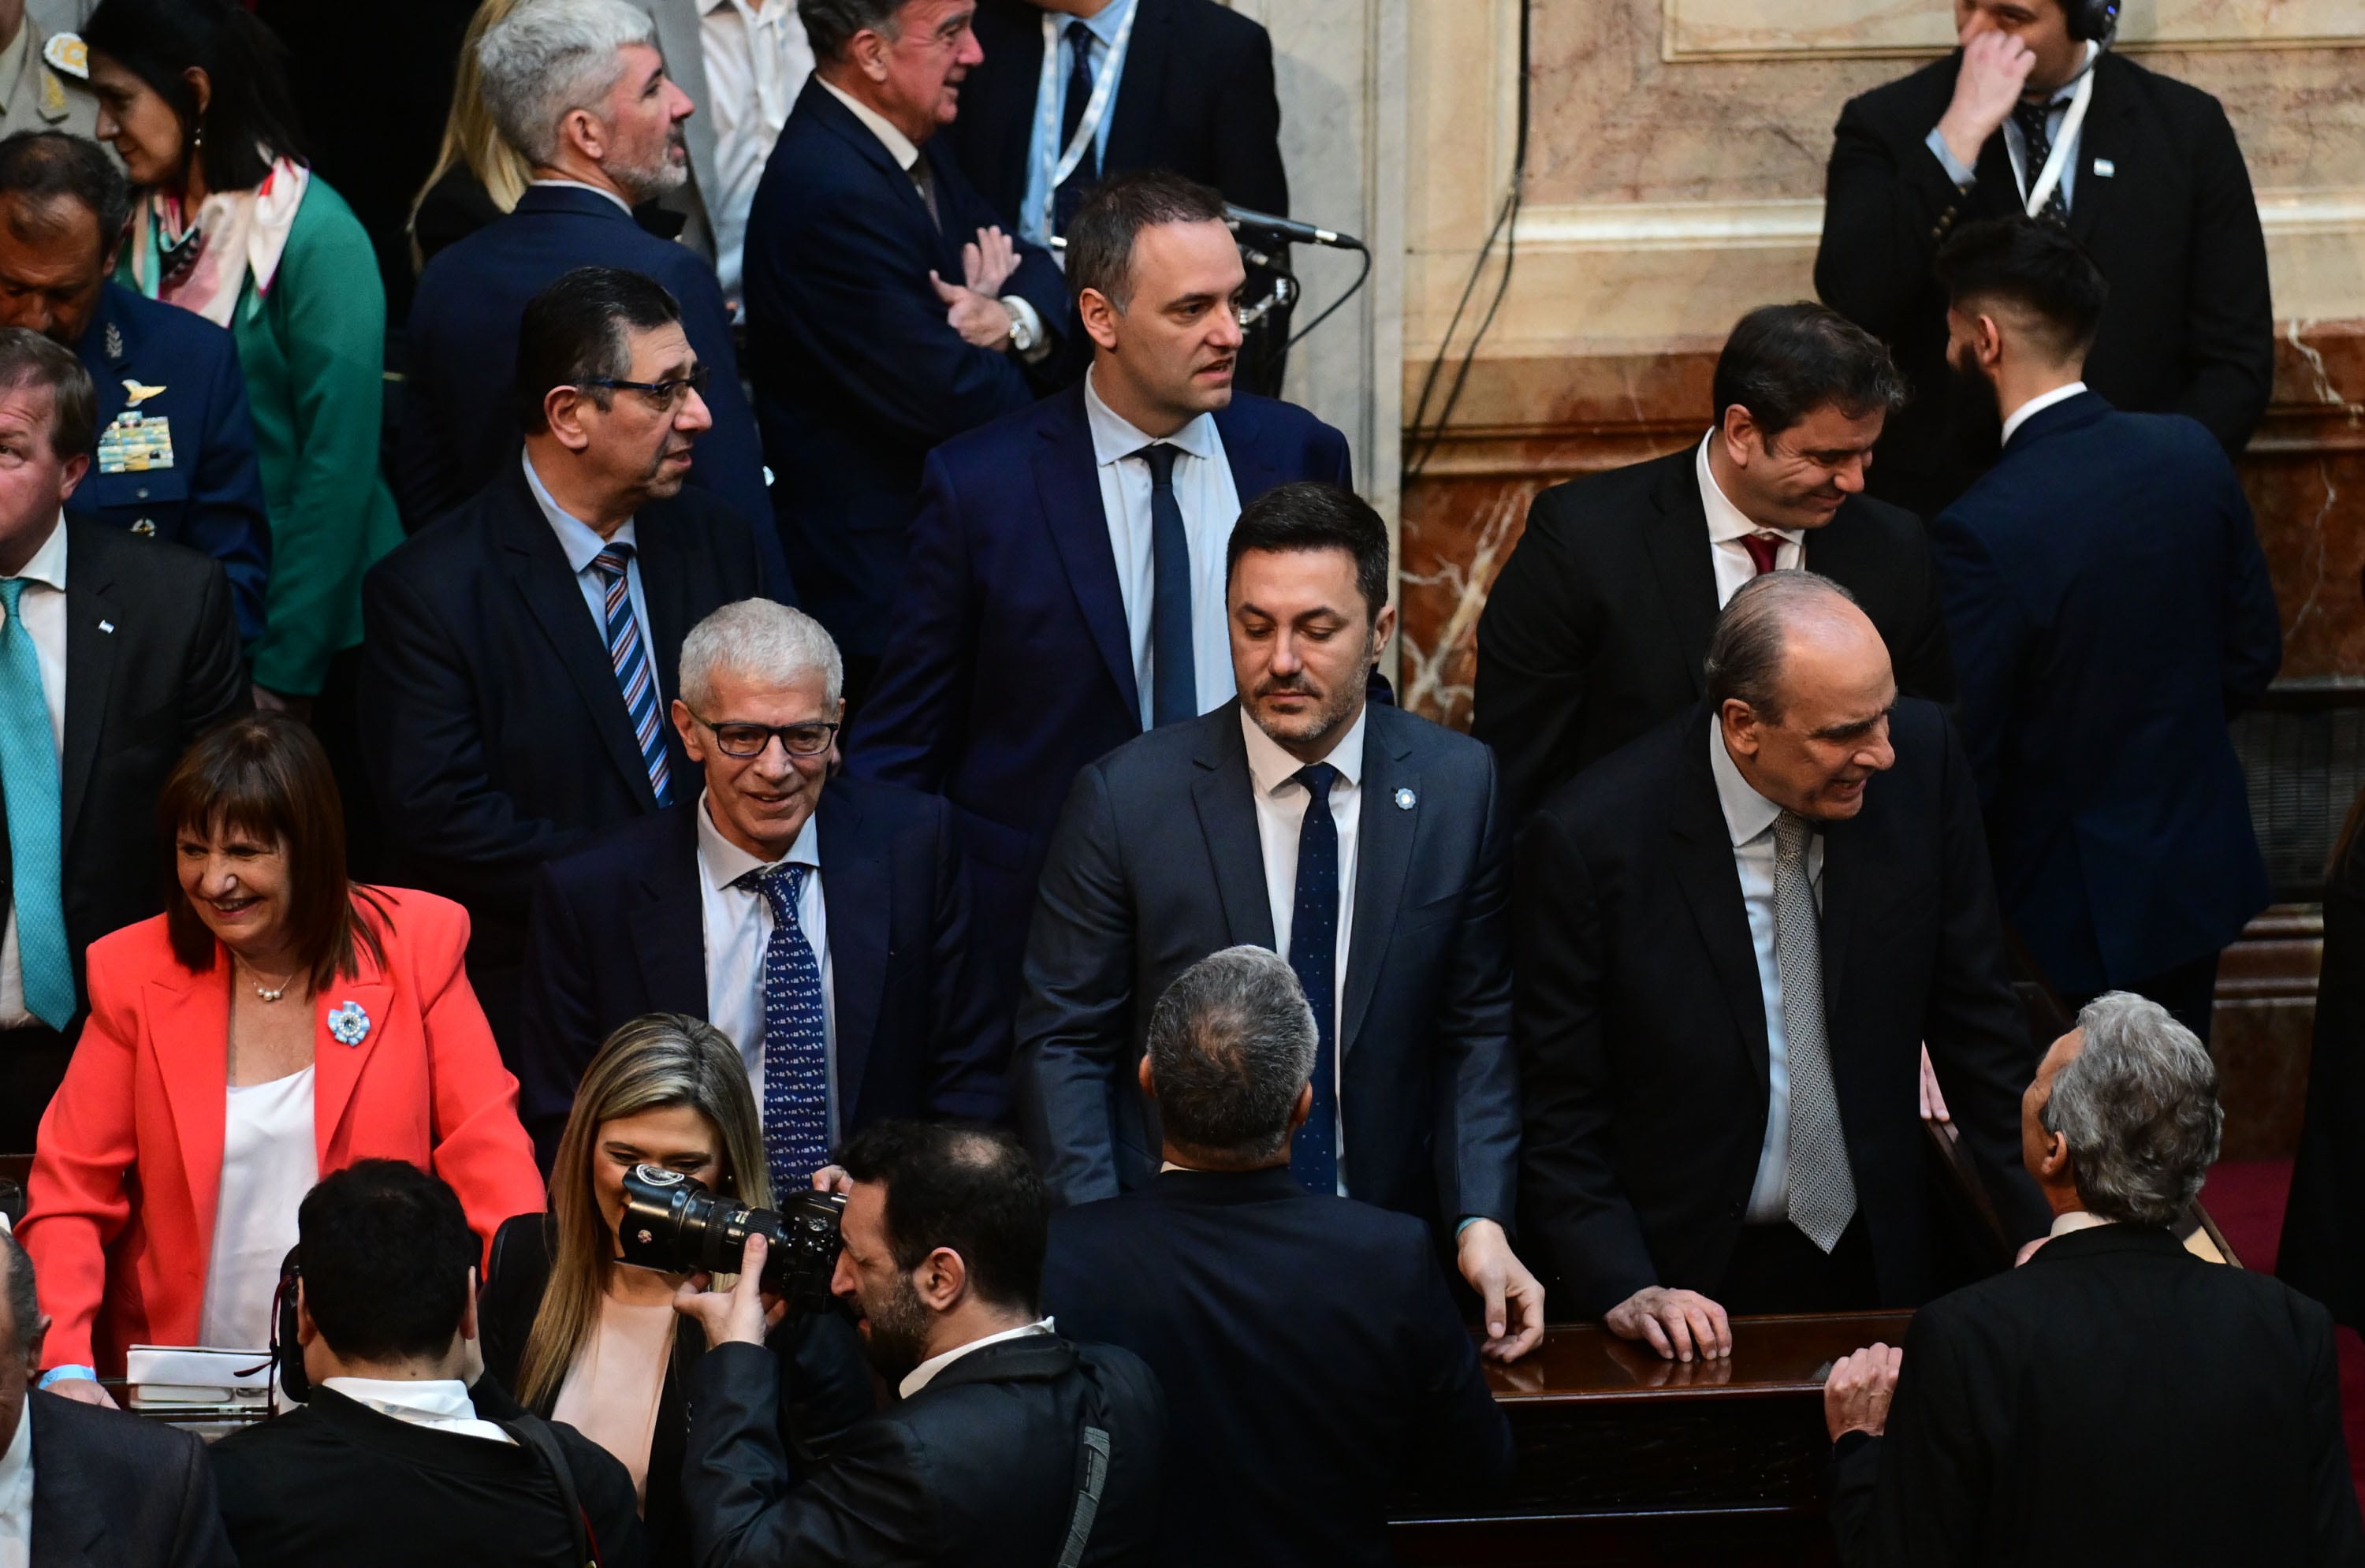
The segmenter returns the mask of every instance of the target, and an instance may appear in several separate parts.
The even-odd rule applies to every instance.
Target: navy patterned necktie
[[[1159,442],[1132,454],[1146,463],[1152,479],[1151,507],[1153,575],[1151,613],[1152,684],[1152,728],[1196,717],[1200,711],[1195,685],[1192,575],[1187,530],[1172,479],[1181,448]]]
[[[1334,1195],[1339,1189],[1337,1149],[1336,954],[1339,898],[1339,842],[1328,795],[1339,774],[1334,766],[1324,763],[1307,766],[1295,776],[1309,792],[1300,835],[1288,958],[1315,1016],[1317,1036],[1311,1114],[1292,1141],[1292,1173],[1311,1193]]]
[[[2055,104],[2023,100],[2015,105],[2011,114],[2023,134],[2027,185],[2033,191],[2053,150],[2047,123]],[[2037,217],[2054,223],[2066,226],[2069,213],[2062,185],[2057,181]]]
[[[630,601],[628,570],[634,547],[630,543],[607,545],[590,565],[603,588],[605,638],[612,667],[657,806],[670,805],[669,767],[664,737],[663,707]]]
[[[1059,142],[1054,151],[1055,163],[1077,135],[1095,84],[1090,58],[1094,36],[1087,23],[1078,18],[1068,23],[1064,36],[1071,59],[1065,90]],[[1054,196],[1054,233],[1065,234],[1085,198],[1100,180],[1096,135],[1064,182],[1059,185]]]
[[[765,951],[762,1128],[768,1169],[777,1202],[803,1188],[829,1159],[828,1068],[825,1018],[820,965],[798,919],[798,906],[809,867],[782,865],[743,874],[733,885],[764,896],[774,921]]]

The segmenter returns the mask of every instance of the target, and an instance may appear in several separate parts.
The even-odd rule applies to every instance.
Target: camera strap
[[[597,1540],[577,1492],[569,1465],[546,1423],[527,1415],[516,1420],[499,1423],[520,1445],[536,1455],[551,1472],[568,1518],[573,1546],[572,1562],[585,1568],[600,1568],[600,1560]]]

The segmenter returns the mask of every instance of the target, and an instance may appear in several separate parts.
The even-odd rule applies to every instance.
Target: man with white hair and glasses
[[[674,809],[633,823],[542,872],[528,937],[521,1060],[521,1112],[546,1166],[565,1125],[578,1078],[611,1029],[645,1013],[680,1013],[708,1019],[737,1044],[757,1093],[775,1192],[800,1190],[844,1137],[880,1120],[926,1115],[992,1121],[1003,1111],[1009,1019],[996,1009],[971,923],[970,883],[944,801],[899,787],[831,775],[844,707],[842,655],[812,617],[765,599],[725,604],[698,623],[683,641],[670,722],[701,778],[686,781]]]
[[[649,13],[622,0],[528,0],[487,33],[478,50],[486,104],[501,133],[530,163],[534,179],[513,212],[437,254],[422,274],[409,317],[405,410],[393,480],[410,530],[450,511],[518,460],[510,375],[523,306],[537,291],[575,267],[595,264],[644,273],[678,300],[682,328],[708,379],[703,390],[713,424],[701,437],[688,482],[723,500],[758,529],[773,577],[784,582],[754,415],[743,392],[728,309],[711,263],[636,224],[633,209],[680,188],[689,174],[683,127],[697,106],[668,76]]]
[[[2053,1044],[2023,1101],[2023,1160],[2057,1215],[2050,1235],[2024,1252],[2023,1265],[1923,1307],[1899,1350],[1877,1344],[1840,1361],[1825,1386],[1826,1418],[1835,1443],[1833,1513],[1844,1563],[1864,1565],[2037,1562],[2352,1564],[2365,1562],[2365,1538],[2343,1438],[2332,1321],[2324,1308],[2268,1276],[2202,1260],[2180,1243],[2175,1228],[2216,1156],[2222,1123],[2215,1069],[2205,1047],[2159,1003],[2113,991],[2086,1005],[2074,1030]]]

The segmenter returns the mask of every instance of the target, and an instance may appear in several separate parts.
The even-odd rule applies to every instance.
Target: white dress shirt
[[[1756,565],[1742,541],[1755,535],[1778,538],[1775,570],[1799,569],[1803,564],[1804,530],[1767,529],[1750,519],[1732,503],[1716,481],[1709,456],[1709,445],[1720,434],[1712,429],[1696,452],[1696,474],[1708,522],[1719,608],[1725,606],[1741,588],[1758,575]]]
[[[1227,550],[1241,509],[1234,476],[1212,413],[1203,413],[1164,442],[1179,449],[1171,479],[1186,532],[1191,566],[1193,654],[1198,712],[1212,711],[1235,695],[1227,607]],[[1130,642],[1143,729],[1151,728],[1155,678],[1152,623],[1155,576],[1151,476],[1148,462],[1134,455],[1157,442],[1115,412],[1099,397],[1087,372],[1084,399],[1104,508]]]
[[[585,182],[566,179],[537,179],[530,182],[531,187],[568,188],[585,190],[606,198],[618,207],[628,217],[632,217],[632,205],[611,190]]]
[[[2044,410],[2084,393],[2088,388],[2083,380],[2078,380],[2025,400],[2003,420],[2000,445],[2008,447],[2014,434],[2031,419]]]
[[[708,99],[698,106],[714,127],[718,189],[700,193],[716,240],[718,276],[724,297],[737,307],[742,298],[742,258],[752,201],[767,161],[815,61],[793,0],[701,0],[701,37]]]
[[[1286,958],[1290,950],[1301,832],[1310,795],[1295,776],[1306,766],[1259,728],[1243,707],[1240,717],[1251,778],[1257,823],[1277,952]],[[1346,1196],[1347,1142],[1343,1121],[1343,998],[1351,947],[1361,802],[1360,781],[1365,756],[1366,711],[1360,713],[1323,760],[1339,770],[1328,798],[1338,838],[1339,902],[1331,1012],[1334,1044],[1334,1103],[1340,1107],[1334,1135],[1340,1196]]]
[[[834,979],[818,851],[817,813],[809,817],[788,852],[779,862],[762,862],[728,840],[713,823],[707,794],[701,793],[696,816],[709,1020],[739,1048],[758,1108],[764,1103],[764,960],[774,925],[769,900],[759,890],[732,886],[739,877],[776,865],[795,864],[809,867],[797,903],[797,919],[819,966],[824,1020],[830,1142],[836,1143],[840,1128]]]
[[[31,636],[56,752],[62,758],[65,722],[67,620],[66,583],[68,534],[62,517],[50,536],[16,576],[28,582],[19,601],[25,629]],[[0,937],[0,1029],[36,1023],[24,1002],[17,912],[12,900]]]
[[[2033,180],[2042,175],[2042,165],[2031,170],[2028,163],[2026,138],[2016,120],[2008,116],[2001,127],[2023,201],[2026,199]],[[1934,126],[1924,141],[1959,189],[1968,190],[1976,182],[1976,172],[1959,160]],[[2063,160],[2058,187],[2065,208],[2074,208],[2075,187],[2082,141],[2082,127],[2079,135],[2072,138]],[[2070,101],[2070,88],[2062,88],[2047,109],[2046,129],[2047,140],[2057,145]]]
[[[2073,1210],[2056,1216],[2049,1228],[2048,1238],[2114,1223],[2103,1217],[2085,1210]]]
[[[626,521],[609,540],[560,507],[540,479],[529,454],[521,458],[529,487],[547,522],[554,531],[591,615],[603,651],[607,646],[606,584],[592,564],[611,543],[635,546],[626,562],[625,577],[628,599],[644,654],[655,674],[655,649],[649,634],[650,620],[645,603],[633,518]]]
[[[331,1377],[320,1385],[388,1417],[420,1427],[513,1445],[516,1439],[496,1424],[478,1417],[465,1383],[457,1380],[396,1381],[347,1377]]]
[[[1056,1331],[1055,1319],[1047,1316],[1034,1323],[986,1336],[922,1362],[902,1379],[899,1384],[899,1397],[909,1399],[928,1385],[941,1372],[961,1358],[992,1345],[1027,1337],[1053,1335]]]
[[[1073,22],[1084,26],[1092,75],[1095,90],[1109,64],[1112,50],[1137,0],[1114,0],[1092,17],[1059,17],[1057,20],[1058,55],[1053,70],[1040,78],[1028,150],[1028,173],[1020,221],[1021,235],[1037,245],[1049,245],[1048,180],[1066,149],[1059,133],[1066,122],[1068,86],[1073,67],[1069,40]],[[1093,135],[1093,162],[1104,172],[1111,129],[1115,118],[1116,97],[1121,89],[1124,62],[1117,62],[1118,84],[1113,85]]]
[[[860,120],[875,135],[899,166],[919,186],[920,181],[914,171],[922,157],[921,149],[890,121],[824,77],[821,84]],[[1000,299],[1030,335],[1034,346],[1025,357],[1031,361],[1045,356],[1051,346],[1045,333],[1041,318],[1031,302],[1017,295],[1000,296]],[[974,237],[961,236],[956,238],[966,241]]]
[[[1745,1216],[1750,1223],[1785,1223],[1788,1219],[1787,1159],[1788,1095],[1787,1042],[1776,943],[1776,851],[1774,829],[1782,809],[1751,787],[1727,751],[1720,726],[1711,722],[1708,740],[1712,771],[1731,840],[1753,942],[1765,1020],[1769,1095],[1765,1140]],[[1806,868],[1819,911],[1823,902],[1823,845],[1821,834],[1811,834],[1806,849]]]
[[[0,1568],[28,1568],[34,1482],[31,1428],[32,1422],[29,1402],[19,1409],[15,1434],[5,1452],[0,1452]]]

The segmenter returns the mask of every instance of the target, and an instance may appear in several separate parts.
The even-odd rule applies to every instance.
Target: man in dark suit
[[[895,1402],[838,1438],[817,1468],[793,1480],[786,1472],[776,1410],[780,1383],[764,1345],[768,1316],[758,1290],[764,1239],[751,1237],[737,1285],[730,1294],[684,1294],[676,1306],[704,1330],[683,1485],[698,1562],[709,1568],[900,1568],[956,1562],[981,1568],[1037,1568],[1048,1562],[1133,1568],[1151,1562],[1167,1416],[1157,1378],[1127,1350],[1070,1341],[1042,1315],[1040,1289],[1048,1204],[1043,1184],[1025,1153],[1006,1133],[891,1121],[858,1133],[824,1178],[846,1197],[832,1291],[853,1314],[871,1364],[895,1385]]]
[[[241,639],[251,644],[263,627],[269,531],[242,373],[230,333],[188,310],[153,302],[111,281],[118,237],[129,220],[129,191],[113,157],[93,141],[54,131],[19,133],[0,142],[0,324],[37,330],[78,353],[97,390],[100,439],[95,466],[69,502],[69,515],[189,546],[220,562],[229,578]]]
[[[636,225],[632,209],[683,185],[688,168],[681,125],[695,106],[667,77],[650,16],[622,0],[546,0],[492,28],[480,50],[486,101],[503,134],[532,165],[534,180],[512,213],[437,254],[421,276],[409,315],[406,409],[393,476],[407,523],[413,530],[461,506],[517,462],[511,408],[522,390],[509,381],[525,303],[566,271],[588,264],[624,269],[651,275],[678,300],[681,327],[707,375],[701,390],[712,420],[689,473],[690,483],[760,526],[771,521],[768,487],[755,420],[743,392],[728,311],[709,261]],[[761,544],[786,590],[785,569],[766,525]],[[586,52],[584,39],[600,39],[605,48]]]
[[[1234,308],[1243,273],[1216,193],[1175,176],[1152,174],[1113,179],[1082,207],[1070,230],[1066,274],[1095,355],[1084,383],[931,453],[890,646],[849,751],[853,772],[945,795],[959,812],[963,838],[979,868],[981,931],[1001,983],[1014,982],[1039,874],[1059,805],[1080,767],[1148,729],[1214,709],[1234,694],[1222,575],[1226,543],[1241,507],[1283,482],[1351,482],[1346,438],[1301,409],[1232,390],[1241,336]]]
[[[1946,1296],[1916,1313],[1901,1352],[1878,1345],[1842,1360],[1826,1382],[1826,1419],[1835,1442],[1832,1512],[1844,1562],[1853,1568],[1924,1568],[2004,1562],[2365,1564],[2365,1535],[2346,1449],[2333,1323],[2323,1307],[2266,1275],[2204,1260],[2185,1250],[2175,1233],[2217,1152],[2222,1117],[2208,1049],[2155,1002],[2116,992],[2086,1006],[2074,1031],[2053,1044],[2023,1101],[2023,1156],[2055,1215],[2050,1235],[2019,1268]]]
[[[1805,567],[1848,587],[1885,640],[1904,692],[1944,700],[1953,689],[1934,571],[1919,519],[1862,494],[1874,446],[1904,392],[1883,348],[1831,310],[1804,303],[1760,308],[1743,319],[1726,342],[1714,375],[1715,424],[1697,448],[1554,487],[1535,498],[1523,535],[1495,582],[1479,622],[1473,733],[1496,749],[1513,821],[1524,820],[1557,786],[1704,696],[1703,657],[1718,611],[1745,582],[1768,570]]]
[[[1168,1392],[1170,1431],[1158,1539],[1161,1564],[1393,1564],[1385,1521],[1391,1487],[1414,1478],[1449,1496],[1489,1492],[1509,1478],[1513,1441],[1419,1222],[1342,1197],[1308,1193],[1289,1173],[1291,1140],[1311,1113],[1318,1031],[1288,962],[1268,949],[1245,946],[1211,955],[1180,975],[1154,1008],[1139,1078],[1160,1110],[1162,1172],[1143,1191],[1062,1210],[1052,1217],[1044,1304],[1066,1333],[1122,1345],[1142,1356]]]
[[[1708,653],[1708,705],[1677,717],[1567,785],[1532,818],[1520,841],[1517,910],[1519,1075],[1526,1115],[1521,1193],[1528,1226],[1577,1314],[1679,1359],[1725,1353],[1728,1313],[1830,1311],[1917,1304],[1932,1291],[1933,1250],[1921,1165],[1920,1059],[1925,1040],[1954,1118],[2009,1227],[2026,1237],[2042,1229],[2034,1193],[2015,1177],[2012,1106],[2034,1056],[2008,976],[1972,779],[1941,709],[1900,697],[1875,626],[1835,584],[1810,573],[1777,572],[1744,586],[1721,616]]]
[[[1985,386],[2005,430],[2002,457],[1934,522],[1933,533],[1962,689],[1956,718],[1980,790],[2002,911],[2046,979],[2073,1003],[2113,988],[2151,996],[2206,1042],[2219,953],[2271,899],[2242,770],[2225,722],[2265,690],[2281,663],[2280,617],[2249,507],[2225,453],[2189,417],[2121,412],[2080,378],[2085,351],[2104,314],[2105,283],[2075,240],[2057,227],[2022,218],[1969,225],[1940,254],[1955,364]]]
[[[297,1215],[301,1266],[295,1313],[297,1354],[307,1384],[302,1408],[226,1437],[212,1450],[223,1520],[241,1568],[308,1568],[320,1563],[499,1562],[526,1568],[566,1568],[589,1562],[635,1568],[646,1556],[632,1478],[621,1462],[568,1425],[545,1422],[519,1407],[495,1380],[481,1375],[476,1286],[480,1249],[454,1191],[440,1179],[398,1159],[364,1159],[326,1177],[304,1197]]]
[[[31,1260],[0,1222],[0,1561],[97,1568],[237,1568],[216,1505],[212,1473],[204,1445],[187,1432],[33,1388],[49,1320],[39,1310]]]
[[[829,0],[802,11],[817,63],[776,144],[751,208],[744,263],[748,333],[765,451],[781,483],[775,493],[782,535],[808,608],[829,628],[848,658],[850,698],[858,709],[882,652],[926,453],[939,442],[1031,403],[1040,388],[1032,381],[1067,331],[1068,301],[1058,268],[1045,250],[1008,238],[936,133],[956,117],[963,78],[981,58],[967,6],[953,0]]]
[[[768,593],[759,525],[684,483],[692,446],[710,424],[698,387],[706,368],[689,343],[672,297],[644,275],[589,267],[564,275],[526,306],[516,364],[524,453],[459,512],[413,536],[374,567],[364,583],[364,751],[410,884],[459,900],[472,915],[470,976],[506,1048],[514,1053],[519,961],[535,868],[586,844],[594,834],[676,802],[694,770],[667,721],[679,646],[689,627],[723,604]]]
[[[63,1073],[82,1002],[82,957],[90,942],[160,911],[163,849],[153,830],[154,799],[189,742],[249,702],[229,585],[219,566],[196,553],[98,523],[61,521],[61,511],[88,475],[98,404],[89,374],[68,349],[25,329],[0,327],[0,454],[6,457],[7,486],[0,493],[0,788],[8,818],[0,883],[8,895],[5,936],[0,936],[0,1148],[29,1152],[39,1118]]]
[[[1314,1004],[1320,1036],[1311,1118],[1293,1144],[1292,1172],[1308,1190],[1352,1197],[1426,1221],[1485,1305],[1490,1354],[1507,1360],[1530,1350],[1542,1335],[1542,1294],[1509,1243],[1519,1137],[1519,1090],[1510,1046],[1507,837],[1489,753],[1474,742],[1366,698],[1366,679],[1394,628],[1384,525],[1351,491],[1300,482],[1272,490],[1243,510],[1227,544],[1227,605],[1237,698],[1198,719],[1151,731],[1086,767],[1076,780],[1051,846],[1026,953],[1013,1089],[1022,1127],[1057,1197],[1074,1204],[1149,1186],[1161,1146],[1156,1109],[1136,1086],[1153,1002],[1182,970],[1215,950],[1247,943],[1286,954]]]
[[[1271,38],[1261,25],[1215,0],[980,0],[974,28],[985,56],[963,85],[961,115],[945,134],[964,169],[1011,232],[1047,247],[1054,234],[1069,236],[1079,207],[1101,181],[1149,169],[1171,172],[1211,187],[1237,206],[1272,214],[1288,213],[1288,185],[1279,145],[1280,111]],[[1281,384],[1290,311],[1276,310],[1244,345],[1243,382],[1257,391],[1275,391]],[[1272,292],[1275,273],[1261,264],[1250,270],[1246,297],[1260,300]],[[1053,70],[1043,70],[1047,49],[1054,52]]]
[[[673,809],[633,822],[541,872],[526,952],[520,1111],[546,1168],[555,1154],[583,1070],[616,1025],[648,1013],[681,1013],[711,1021],[739,1047],[761,1107],[776,1193],[801,1189],[839,1136],[883,1119],[929,1114],[992,1122],[1003,1114],[1009,1033],[975,940],[967,874],[944,801],[890,785],[829,776],[842,708],[843,665],[825,631],[803,612],[757,599],[726,606],[705,618],[684,639],[671,720],[687,756],[703,770],[703,796],[687,788]]]
[[[1849,102],[1837,123],[1815,279],[1821,297],[1889,343],[1914,395],[1882,440],[1875,492],[1928,517],[1944,509],[1995,454],[1995,418],[1981,397],[1958,390],[1947,376],[1945,297],[1932,271],[1936,251],[1963,222],[2019,212],[2061,223],[2092,252],[2113,291],[2086,367],[2092,388],[2122,409],[2191,414],[2231,454],[2240,453],[2263,415],[2271,386],[2273,333],[2266,251],[2247,165],[2216,99],[2102,49],[2117,7],[2086,0],[1955,0],[1962,47],[1953,54]],[[2061,172],[2052,195],[2029,210],[2056,149]]]

